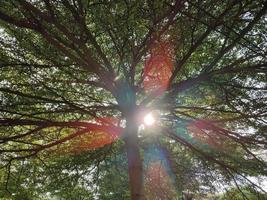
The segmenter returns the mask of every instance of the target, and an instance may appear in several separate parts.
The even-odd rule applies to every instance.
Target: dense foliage
[[[254,181],[258,177],[266,180],[267,172],[266,162],[267,128],[267,77],[266,56],[267,52],[266,15],[267,3],[262,0],[254,1],[218,0],[176,0],[137,1],[119,0],[112,1],[60,0],[11,0],[0,1],[0,198],[7,199],[181,199],[184,191],[189,191],[201,199],[205,194],[233,186],[246,185],[256,193],[264,189]],[[143,125],[142,119],[146,113],[152,113],[157,122],[152,126]],[[249,194],[244,192],[241,198],[250,199]],[[265,197],[258,195],[259,199]]]
[[[240,188],[238,189],[234,188],[224,193],[226,194],[221,195],[218,200],[226,200],[230,199],[235,200],[241,200],[245,198],[242,196],[246,196],[248,199],[253,200],[261,199],[265,199],[267,198],[266,194],[262,194],[250,188]]]

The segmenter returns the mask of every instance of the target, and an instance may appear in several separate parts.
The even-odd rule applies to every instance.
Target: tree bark
[[[125,142],[127,154],[128,163],[128,167],[129,181],[131,196],[131,200],[144,200],[143,187],[143,175],[142,160],[140,155],[138,139],[137,133],[138,131],[138,126],[135,119],[131,117],[127,119],[126,126]]]

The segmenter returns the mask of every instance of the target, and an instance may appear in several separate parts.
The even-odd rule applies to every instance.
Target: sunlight
[[[150,126],[154,124],[155,123],[155,119],[153,115],[151,114],[153,113],[148,113],[144,118],[144,124],[148,126]]]

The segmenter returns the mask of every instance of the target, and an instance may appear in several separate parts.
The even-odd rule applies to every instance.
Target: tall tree
[[[1,97],[0,116],[0,153],[1,157],[0,164],[7,174],[3,178],[7,191],[12,186],[11,180],[17,172],[17,167],[31,163],[38,167],[46,157],[77,155],[76,162],[69,160],[74,166],[81,162],[80,155],[88,155],[87,166],[76,167],[77,173],[86,169],[93,174],[98,174],[94,168],[100,169],[104,162],[113,162],[117,151],[121,160],[126,153],[127,159],[130,195],[132,200],[145,199],[175,199],[178,184],[181,188],[190,190],[200,180],[209,182],[209,177],[215,176],[230,180],[238,186],[243,180],[260,189],[248,176],[267,176],[266,161],[266,118],[267,114],[266,99],[266,13],[267,3],[263,1],[236,0],[218,1],[211,0],[203,1],[194,0],[160,1],[100,1],[66,0],[55,1],[45,0],[11,0],[1,2],[0,7],[1,33],[0,50],[0,93]],[[112,171],[99,177],[104,183]],[[184,181],[182,174],[188,175],[189,180]],[[35,170],[35,176],[41,175],[42,171]],[[147,121],[146,125],[141,125],[145,116]],[[102,183],[93,182],[91,186],[96,186]],[[178,167],[188,165],[184,170]],[[121,197],[127,199],[127,193]]]

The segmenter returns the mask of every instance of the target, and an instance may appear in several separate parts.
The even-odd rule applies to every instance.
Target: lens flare
[[[144,118],[144,124],[148,126],[152,126],[155,122],[155,119],[153,115],[151,114],[153,113],[151,113],[147,114]]]
[[[177,193],[175,185],[175,181],[173,178],[172,170],[170,168],[170,162],[168,161],[164,152],[161,148],[155,145],[151,145],[145,152],[144,157],[144,164],[145,168],[144,173],[145,177],[144,178],[144,185],[145,195],[147,199],[177,199],[178,194]]]
[[[118,120],[114,118],[110,117],[105,117],[101,118],[97,118],[94,120],[98,123],[85,122],[83,123],[86,124],[86,127],[73,133],[71,137],[71,139],[69,135],[61,140],[65,140],[62,143],[61,148],[58,149],[58,153],[67,154],[76,154],[80,153],[84,151],[93,150],[97,149],[114,142],[121,136],[122,132],[122,128],[118,126]]]
[[[145,62],[144,71],[144,90],[149,93],[152,92],[156,92],[158,96],[159,95],[160,95],[167,89],[169,84],[169,80],[172,74],[173,68],[173,56],[174,58],[172,45],[168,42],[161,42],[163,41],[155,43],[150,50],[150,54],[147,58]]]

